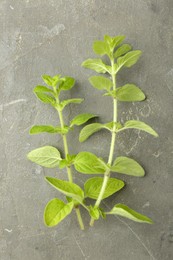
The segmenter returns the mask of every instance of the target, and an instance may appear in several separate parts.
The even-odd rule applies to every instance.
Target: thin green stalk
[[[83,229],[84,231],[84,226],[80,211],[81,210],[77,207],[75,207],[75,209],[79,225],[82,231]],[[68,145],[67,143],[67,139],[65,134],[62,135],[63,139],[64,149],[65,154],[65,158],[67,158],[67,156],[69,153]],[[72,167],[68,166],[66,167],[68,176],[69,182],[73,183],[73,180],[71,168]],[[58,109],[57,109],[59,116],[61,128],[64,128],[64,121],[62,111],[61,111]],[[58,98],[57,101],[58,102],[59,102]]]
[[[110,171],[109,169],[104,173],[104,177],[102,186],[98,197],[95,204],[95,207],[99,207],[100,204],[102,200],[105,190],[107,186],[108,181],[110,177]],[[115,145],[116,134],[115,129],[116,131],[116,125],[113,126],[111,141],[110,150],[108,160],[108,164],[111,165],[112,163],[114,153]],[[117,123],[117,100],[115,99],[113,99],[113,122]],[[116,80],[115,75],[113,71],[114,64],[114,60],[112,58],[111,62],[112,68],[112,74],[113,90],[116,90]],[[90,226],[93,226],[95,221],[92,217],[90,221]]]
[[[65,158],[67,158],[67,155],[69,152],[68,148],[67,139],[65,134],[63,134],[62,137],[63,137],[64,149],[65,154]],[[67,170],[69,182],[73,182],[72,171],[71,173],[71,168],[67,166],[66,168]],[[64,122],[63,118],[62,111],[60,111],[58,110],[59,117],[61,126],[61,128],[64,128]]]
[[[78,221],[79,225],[81,230],[84,230],[84,226],[83,221],[81,215],[80,210],[77,206],[75,209]]]
[[[84,226],[80,211],[81,210],[77,207],[75,207],[75,209],[79,225],[82,231],[83,229],[84,231]],[[67,141],[66,135],[64,133],[63,138],[64,148],[65,154],[65,158],[67,158],[67,154],[69,153]],[[71,167],[66,166],[68,167],[66,167],[67,170],[69,182],[73,183],[71,182],[73,182],[72,172],[71,171]],[[61,128],[64,128],[64,122],[63,118],[62,111],[59,111],[58,109],[59,118],[60,120]]]

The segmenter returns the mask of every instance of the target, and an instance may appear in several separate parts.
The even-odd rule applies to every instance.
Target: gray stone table
[[[160,260],[173,260],[173,174],[172,167],[173,145],[173,46],[173,0],[167,0],[70,0],[0,0],[0,123],[0,233],[0,260],[80,260],[84,259],[99,260],[147,260],[151,259]],[[85,102],[80,105],[71,105],[70,110],[66,109],[66,120],[80,113],[90,112],[100,115],[99,122],[111,121],[112,107],[109,97],[102,97],[101,93],[91,87],[87,78],[95,73],[80,67],[81,63],[87,58],[95,56],[92,51],[92,42],[97,39],[101,39],[105,33],[113,36],[122,34],[126,35],[126,42],[132,44],[135,49],[141,49],[143,54],[139,62],[130,69],[124,69],[119,75],[117,79],[119,86],[128,82],[133,82],[141,87],[148,97],[145,102],[137,103],[120,103],[119,108],[119,115],[123,120],[130,119],[138,119],[152,125],[159,134],[159,139],[138,131],[129,131],[119,136],[115,154],[129,156],[136,159],[145,167],[146,173],[145,179],[121,176],[127,183],[126,189],[104,202],[104,207],[111,208],[114,204],[119,202],[124,203],[149,216],[155,221],[154,225],[138,224],[126,219],[112,217],[96,222],[94,228],[87,227],[84,232],[79,230],[76,221],[75,214],[71,215],[57,227],[50,229],[44,226],[42,217],[45,204],[52,198],[58,196],[64,198],[44,181],[44,175],[58,176],[66,179],[65,172],[58,172],[37,166],[26,159],[26,154],[31,150],[37,147],[48,144],[62,148],[61,140],[57,136],[44,134],[37,136],[29,136],[29,127],[34,124],[58,124],[57,116],[53,109],[39,102],[33,94],[32,90],[37,84],[42,84],[41,75],[46,74],[54,75],[59,73],[77,78],[76,86],[70,93],[71,97],[85,97]],[[110,139],[109,135],[104,131],[94,135],[84,143],[80,144],[78,140],[79,128],[70,134],[69,143],[71,152],[76,153],[80,150],[90,151],[105,158],[108,154]],[[87,176],[75,173],[75,181],[82,186]],[[90,218],[82,211],[86,224]]]

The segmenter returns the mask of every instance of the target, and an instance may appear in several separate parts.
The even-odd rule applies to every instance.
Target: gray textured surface
[[[83,0],[48,0],[32,0],[6,1],[0,0],[0,80],[1,84],[0,107],[1,164],[0,187],[0,260],[55,260],[59,259],[68,260],[90,259],[95,260],[113,259],[120,260],[147,260],[151,259],[160,260],[173,260],[173,177],[172,166],[173,144],[173,115],[172,111],[173,101],[173,17],[173,0],[109,0],[105,1]],[[100,93],[90,87],[87,79],[91,72],[80,67],[81,62],[88,57],[94,57],[91,46],[94,39],[101,39],[105,33],[110,35],[125,34],[129,43],[143,51],[143,55],[138,64],[128,70],[123,70],[118,77],[119,85],[128,82],[134,82],[142,88],[148,97],[147,102],[131,104],[120,104],[119,109],[119,114],[124,119],[137,118],[152,125],[160,135],[158,140],[146,134],[132,131],[125,135],[119,135],[117,154],[127,155],[137,159],[144,165],[147,173],[145,179],[124,178],[128,184],[125,190],[105,202],[105,206],[109,208],[117,202],[123,202],[149,216],[156,222],[153,226],[138,224],[122,219],[111,217],[104,222],[99,220],[93,229],[87,228],[85,232],[78,230],[75,215],[71,215],[58,228],[48,229],[43,225],[42,216],[45,205],[50,198],[57,196],[56,192],[44,182],[43,176],[47,174],[55,175],[55,171],[41,168],[26,160],[26,153],[32,149],[45,144],[57,144],[58,148],[63,146],[57,137],[44,135],[30,137],[28,133],[29,127],[35,123],[56,123],[57,119],[55,112],[50,108],[37,101],[32,92],[33,86],[42,83],[40,76],[45,73],[52,75],[59,73],[70,75],[77,78],[77,87],[70,92],[72,97],[84,97],[87,101],[79,106],[71,106],[71,110],[66,112],[66,119],[71,118],[79,112],[94,112],[99,115],[102,122],[111,120],[112,106],[109,98],[103,98]],[[74,153],[80,149],[91,151],[104,158],[108,153],[110,139],[106,132],[99,133],[80,146],[78,139],[78,130],[71,133],[70,150]],[[86,176],[76,174],[76,181],[82,185]],[[86,224],[89,220],[88,216],[83,212]],[[57,174],[64,178],[66,172]]]

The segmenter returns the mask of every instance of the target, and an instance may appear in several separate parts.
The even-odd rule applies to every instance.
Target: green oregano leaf
[[[122,35],[114,36],[116,37],[111,37],[107,35],[105,35],[104,38],[105,42],[109,45],[110,51],[113,52],[114,48],[115,48],[122,43],[122,42],[125,38],[126,37]]]
[[[91,204],[89,207],[89,213],[92,218],[96,220],[98,220],[100,216],[100,212],[98,208],[97,207],[93,207]]]
[[[85,99],[78,98],[75,98],[71,99],[64,100],[59,104],[56,105],[56,107],[62,111],[66,106],[72,103],[79,104],[83,102],[84,100]]]
[[[156,137],[158,137],[158,135],[155,130],[145,123],[141,121],[135,120],[130,120],[125,123],[123,128],[118,131],[121,131],[127,129],[133,128],[136,129],[144,131]]]
[[[28,153],[27,158],[33,162],[37,163],[39,165],[49,168],[53,168],[58,167],[59,163],[59,162],[61,159],[60,153],[59,152],[55,147],[49,146],[43,146],[43,147],[35,149]]]
[[[66,217],[70,214],[73,208],[73,202],[66,204],[62,201],[57,198],[53,198],[55,199],[50,200],[47,204],[45,208],[44,215],[44,219],[45,225],[49,226],[47,227],[52,227],[57,225]]]
[[[53,90],[50,89],[44,86],[39,85],[35,87],[33,91],[35,92],[33,93],[42,92],[48,92],[53,94]]]
[[[93,76],[89,78],[89,82],[90,82],[92,86],[100,90],[106,89],[105,90],[109,91],[113,84],[111,80],[102,76]]]
[[[127,206],[123,204],[116,204],[111,211],[106,214],[109,214],[118,215],[132,220],[136,222],[152,224],[154,222],[151,219],[146,216],[143,215],[131,209]]]
[[[96,132],[97,132],[102,129],[106,127],[102,124],[98,123],[93,123],[91,124],[90,124],[84,127],[81,131],[79,136],[79,140],[80,142],[84,142],[86,140],[93,134]]]
[[[111,168],[111,171],[115,172],[129,175],[139,177],[143,177],[145,173],[143,168],[141,167],[139,163],[138,163],[134,160],[130,158],[121,156],[122,157],[117,157],[113,164]]]
[[[118,58],[117,60],[118,70],[122,69],[121,68],[121,67],[125,66],[123,67],[128,67],[128,68],[135,64],[138,60],[140,57],[142,53],[140,50],[134,50],[136,51],[131,51],[126,54],[123,56]]]
[[[59,86],[59,89],[62,90],[66,91],[71,89],[74,85],[75,83],[75,79],[71,77],[63,77],[65,78],[61,78],[61,82]]]
[[[89,179],[85,182],[84,187],[85,197],[88,197],[93,199],[97,199],[101,190],[103,182],[103,178],[101,177],[95,177]],[[115,178],[109,178],[105,191],[103,195],[102,199],[104,199],[112,195],[122,189],[124,186],[125,185],[123,181]]]
[[[93,49],[95,53],[102,56],[106,54],[110,55],[109,54],[109,49],[107,43],[103,41],[95,41],[93,44]]]
[[[55,106],[56,102],[56,100],[51,96],[45,93],[41,92],[35,92],[36,95],[38,99],[44,103],[51,104],[53,106]]]
[[[60,81],[60,76],[62,75],[59,74],[57,75],[56,75],[53,77],[52,77],[48,75],[42,75],[42,77],[44,81],[47,85],[52,87],[56,87],[59,81]]]
[[[83,113],[85,114],[80,114],[76,116],[72,119],[70,123],[70,127],[71,127],[75,125],[79,126],[80,125],[81,125],[85,123],[90,119],[98,116],[96,116],[96,115],[88,113]]]
[[[67,134],[69,130],[69,127],[65,126],[64,127],[64,128],[59,127],[55,127],[51,125],[37,125],[33,126],[30,130],[30,134],[34,134],[47,133],[52,133],[63,134]]]
[[[88,152],[79,152],[75,158],[74,162],[74,166],[77,171],[81,173],[88,174],[103,174],[105,172],[106,168],[102,160],[92,153]]]
[[[56,179],[58,178],[49,177],[45,177],[46,181],[56,189],[60,192],[69,197],[73,198],[78,201],[81,202],[83,201],[84,197],[84,193],[83,191],[77,184],[62,180]]]
[[[124,44],[118,48],[114,53],[114,58],[117,58],[125,54],[131,50],[133,48],[128,44]]]
[[[104,62],[100,59],[88,59],[82,63],[82,66],[86,68],[94,70],[99,73],[107,73],[105,72],[111,73],[111,67],[103,63]]]
[[[123,86],[116,89],[116,95],[115,93],[116,98],[120,101],[126,101],[130,102],[139,101],[143,101],[145,99],[145,95],[138,87],[133,84],[127,84]]]

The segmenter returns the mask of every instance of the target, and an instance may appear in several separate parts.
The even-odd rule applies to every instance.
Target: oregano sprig
[[[99,187],[99,194],[97,191],[97,196],[92,196],[96,201],[94,206],[95,210],[99,209],[101,202],[105,197],[105,192],[109,182],[112,179],[110,178],[111,172],[116,172],[140,177],[144,175],[144,170],[135,160],[125,157],[117,157],[113,163],[114,150],[115,148],[115,142],[117,135],[119,132],[129,128],[133,128],[145,131],[154,136],[158,134],[149,126],[143,122],[135,120],[128,121],[123,125],[118,120],[117,102],[122,101],[126,102],[131,101],[142,101],[145,99],[145,95],[138,87],[133,84],[127,84],[121,87],[116,87],[116,76],[120,69],[125,67],[129,68],[137,62],[141,55],[141,50],[136,50],[132,51],[130,45],[126,44],[119,46],[125,38],[125,36],[121,36],[111,37],[105,34],[104,41],[98,41],[94,42],[93,47],[94,52],[99,56],[107,55],[110,61],[110,64],[106,64],[100,59],[89,59],[83,62],[82,66],[86,68],[91,69],[99,73],[107,74],[108,73],[111,78],[100,76],[92,76],[89,80],[92,86],[97,89],[107,91],[104,95],[111,96],[113,101],[113,121],[106,124],[102,124],[96,123],[83,128],[80,134],[79,140],[84,141],[92,134],[104,128],[109,125],[108,129],[111,133],[111,141],[109,154],[107,164],[108,167],[105,170],[103,179],[95,179],[90,181],[90,189],[94,190],[94,187]],[[117,214],[131,219],[135,221],[152,223],[152,222],[149,218],[137,213],[126,206],[118,203],[111,211],[104,214]],[[97,218],[91,217],[90,225],[93,226],[94,220],[99,218],[97,215]],[[88,187],[89,181],[84,185]],[[101,182],[101,186],[97,184]]]
[[[70,77],[61,77],[61,75],[57,75],[53,77],[47,75],[43,75],[43,80],[49,87],[39,85],[34,88],[34,92],[38,99],[44,103],[50,104],[58,113],[59,117],[60,125],[56,126],[48,125],[37,125],[33,126],[30,130],[30,134],[37,134],[44,133],[55,134],[59,134],[62,136],[64,147],[64,153],[65,157],[62,159],[60,152],[55,147],[49,146],[45,146],[36,149],[32,151],[28,154],[28,159],[44,167],[51,168],[62,168],[66,167],[69,181],[60,180],[56,178],[46,177],[46,181],[49,183],[60,192],[67,196],[68,203],[64,203],[64,202],[56,198],[55,198],[46,204],[44,216],[45,224],[49,226],[54,226],[63,220],[66,216],[70,214],[73,208],[75,208],[79,224],[81,229],[85,229],[78,205],[83,204],[84,197],[84,193],[81,188],[77,185],[73,183],[73,177],[71,168],[75,155],[70,155],[67,140],[67,135],[70,130],[76,125],[80,125],[86,122],[92,118],[96,116],[92,114],[79,114],[69,122],[69,125],[65,125],[63,115],[63,111],[66,106],[72,103],[80,104],[84,100],[80,98],[69,99],[60,101],[60,92],[69,90],[75,85],[75,80]]]

